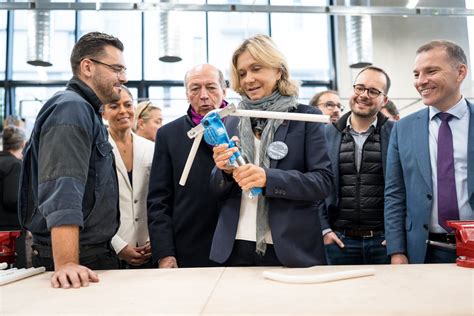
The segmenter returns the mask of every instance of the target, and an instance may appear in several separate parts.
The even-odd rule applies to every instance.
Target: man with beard
[[[329,153],[335,178],[335,186],[330,195],[321,206],[321,220],[328,263],[345,265],[364,264],[385,264],[390,262],[386,253],[384,235],[384,183],[385,165],[389,138],[393,123],[379,111],[388,101],[387,93],[390,87],[390,79],[385,71],[377,67],[370,66],[361,70],[356,77],[350,102],[351,111],[342,116],[336,123],[326,126],[326,134],[329,145]]]
[[[324,113],[322,114],[329,115],[332,123],[334,123],[340,118],[343,111],[344,107],[341,102],[339,95],[337,91],[331,90],[327,90],[318,93],[310,100],[309,105],[316,107]]]
[[[70,59],[73,75],[65,90],[57,93],[46,102],[39,113],[30,140],[26,146],[20,190],[20,216],[23,226],[33,233],[33,266],[44,266],[49,270],[54,270],[51,280],[52,286],[65,288],[87,286],[90,281],[98,282],[98,275],[90,269],[111,269],[118,268],[118,260],[110,245],[111,239],[118,229],[118,192],[112,147],[108,140],[108,135],[101,118],[101,104],[117,102],[120,98],[121,85],[127,82],[123,57],[123,44],[119,39],[103,33],[93,32],[85,35],[75,44]]]
[[[185,186],[178,184],[193,142],[186,134],[189,130],[199,124],[204,116],[210,111],[228,105],[224,99],[226,92],[226,84],[222,72],[214,66],[207,64],[202,64],[194,67],[187,72],[184,79],[184,84],[189,105],[187,114],[164,126],[159,129],[156,136],[155,148],[150,177],[147,203],[148,211],[148,224],[152,251],[153,263],[160,268],[197,267],[217,266],[217,264],[209,259],[211,244],[218,217],[217,196],[210,191],[209,180],[214,164],[212,147],[202,141],[198,149]]]

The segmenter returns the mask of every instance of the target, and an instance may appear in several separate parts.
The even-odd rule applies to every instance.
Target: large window
[[[182,61],[174,63],[166,63],[159,60],[159,57],[164,53],[164,48],[160,40],[160,12],[156,11],[150,11],[145,13],[145,34],[144,38],[145,56],[145,80],[183,80],[185,72],[193,66],[198,64],[205,63],[207,59],[206,52],[206,20],[204,12],[169,12],[168,23],[169,32],[170,36],[168,37],[169,45],[173,45],[179,53]]]
[[[328,4],[328,0],[270,0],[271,4],[274,5],[285,5],[289,6],[293,5],[302,6],[308,5],[306,6],[324,6]],[[333,1],[336,2],[338,1]]]
[[[209,15],[209,62],[222,70],[226,78],[229,78],[230,63],[233,51],[240,45],[243,40],[254,35],[261,34],[269,34],[268,14],[264,13],[229,13],[211,12]]]
[[[26,128],[29,135],[34,125],[34,122],[39,111],[44,103],[55,93],[60,90],[65,88],[61,86],[56,87],[17,87],[15,93],[16,91],[16,98],[15,113],[20,117],[25,119],[26,123]]]
[[[311,14],[302,15],[300,14],[272,14],[272,37],[287,58],[292,76],[297,79],[302,80],[323,80],[328,81],[330,78],[330,59],[329,59],[327,18],[323,15]]]
[[[83,11],[79,13],[79,37],[91,31],[98,31],[107,33],[120,39],[124,45],[124,57],[127,68],[127,76],[128,80],[141,80],[141,74],[142,60],[141,55],[142,51],[141,46],[142,31],[141,24],[141,12],[135,11],[131,12],[125,11]]]
[[[68,80],[71,76],[71,70],[69,62],[70,53],[74,44],[74,36],[75,16],[73,11],[51,11],[51,24],[50,59],[52,66],[48,67],[43,67],[33,66],[27,63],[28,39],[28,23],[32,21],[32,17],[33,11],[26,11],[20,10],[14,12],[13,55],[13,80],[27,80],[43,82],[50,80]]]
[[[28,25],[32,12],[25,10],[13,10],[13,30],[7,30],[7,11],[0,11],[0,87],[7,86],[9,90],[0,91],[2,99],[0,105],[1,114],[12,112],[32,121],[44,101],[57,91],[64,89],[64,85],[72,76],[69,60],[77,35],[81,36],[90,31],[102,31],[118,37],[125,45],[124,57],[127,68],[128,85],[137,101],[148,98],[163,108],[164,120],[168,122],[184,114],[188,106],[182,82],[185,74],[191,67],[203,63],[211,63],[223,71],[225,78],[229,79],[231,55],[235,49],[244,39],[257,34],[271,35],[288,60],[290,71],[293,78],[307,83],[300,90],[300,102],[305,103],[318,91],[327,88],[327,84],[334,79],[329,47],[330,40],[328,15],[308,13],[300,14],[286,13],[198,11],[171,11],[167,13],[168,23],[163,25],[164,13],[157,10],[139,11],[105,10],[91,11],[51,10],[51,61],[53,65],[49,67],[37,67],[27,64]],[[328,5],[326,0],[175,0],[174,3],[190,5],[218,4],[299,6],[306,5]],[[168,29],[168,45],[175,46],[181,62],[167,63],[158,60],[164,52],[162,33],[164,29]],[[91,2],[95,3],[114,2],[130,3],[129,0],[54,0],[50,2]],[[8,34],[12,34],[11,62],[6,66],[7,53],[6,40]],[[240,102],[240,95],[228,88],[226,100],[236,103]],[[6,67],[11,67],[12,77],[4,82]],[[141,0],[145,2],[157,2],[153,0]]]
[[[4,112],[5,111],[4,104],[4,89],[2,88],[0,88],[0,127],[4,126],[3,125],[4,117]],[[1,127],[0,129],[1,131]]]
[[[6,51],[6,37],[7,15],[7,11],[4,11],[0,10],[0,80],[3,80],[5,77]]]
[[[162,110],[164,124],[165,124],[179,117],[183,116],[186,112],[189,104],[187,103],[184,86],[182,87],[151,87],[149,91],[150,100],[156,105],[160,107]]]

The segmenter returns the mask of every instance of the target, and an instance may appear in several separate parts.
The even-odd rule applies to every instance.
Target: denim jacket
[[[19,198],[19,218],[24,228],[32,231],[34,243],[51,245],[50,231],[52,227],[67,225],[76,225],[80,227],[80,246],[109,242],[118,229],[119,221],[118,198],[118,188],[112,147],[108,140],[108,134],[100,116],[101,103],[95,93],[83,82],[74,76],[69,82],[66,90],[57,93],[47,101],[38,114],[32,134],[24,152]]]

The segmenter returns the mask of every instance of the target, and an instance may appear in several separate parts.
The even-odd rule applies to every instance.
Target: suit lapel
[[[424,180],[430,189],[432,189],[431,168],[430,156],[429,151],[429,110],[427,107],[425,110],[421,111],[417,114],[417,119],[413,128],[414,146],[414,150],[416,154],[416,160],[421,174]],[[410,141],[408,139],[404,141]]]
[[[127,184],[127,185],[131,191],[131,185],[129,180],[127,171],[123,161],[121,157],[117,146],[113,139],[109,133],[109,142],[112,144],[113,148],[114,156],[115,154],[116,167],[119,173]]]
[[[143,174],[142,162],[144,157],[145,151],[145,144],[141,144],[141,139],[134,134],[132,132],[134,156],[133,161],[133,183],[137,192],[140,192],[139,188],[142,184]]]
[[[467,101],[470,114],[468,141],[467,167],[468,169],[468,193],[469,197],[474,196],[474,105],[468,101]],[[474,206],[471,202],[471,206],[474,212]]]
[[[286,137],[289,125],[289,121],[284,120],[282,123],[278,128],[274,135],[274,139],[273,140],[274,142],[277,141],[285,142]],[[278,161],[270,158],[270,168],[276,168]]]

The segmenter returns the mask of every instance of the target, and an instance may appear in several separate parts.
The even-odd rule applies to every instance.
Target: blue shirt
[[[456,189],[460,220],[474,220],[474,214],[469,203],[468,188],[467,164],[468,140],[468,134],[470,119],[469,110],[465,99],[463,97],[458,103],[446,112],[454,116],[448,123],[451,129],[453,137],[455,178],[456,180]],[[429,145],[431,169],[432,173],[433,195],[433,199],[430,224],[430,232],[439,233],[447,233],[438,223],[437,170],[437,153],[438,133],[441,121],[436,115],[440,111],[430,105],[429,112]]]

